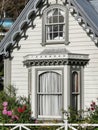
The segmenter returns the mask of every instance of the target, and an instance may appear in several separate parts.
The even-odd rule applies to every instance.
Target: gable
[[[1,40],[0,47],[0,54],[4,54],[5,56],[9,56],[9,51],[13,50],[13,47],[18,47],[18,43],[22,37],[25,37],[26,39],[26,31],[30,26],[34,27],[33,22],[36,17],[41,15],[41,11],[42,7],[46,6],[50,6],[48,5],[51,4],[46,1],[42,0],[30,0],[24,9],[19,16],[10,30],[2,41]],[[93,6],[88,1],[84,0],[80,1],[82,0],[75,1],[77,0],[69,0],[62,4],[66,5],[66,3],[68,7],[70,11],[70,12],[75,18],[83,28],[86,32],[96,44],[97,44],[98,26],[98,14]]]
[[[37,16],[35,15],[38,11],[38,7],[41,3],[43,6],[43,0],[30,0],[25,7],[17,19],[14,23],[13,25],[7,34],[1,42],[0,45],[0,53],[5,55],[6,57],[8,54],[8,50],[6,49],[10,48],[10,49],[17,44],[17,43],[22,37],[26,37],[25,32],[30,25],[30,24],[32,21],[32,16],[33,14],[33,19]]]

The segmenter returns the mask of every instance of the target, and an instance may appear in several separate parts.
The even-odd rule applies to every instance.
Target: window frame
[[[41,42],[42,46],[49,45],[50,45],[53,44],[51,45],[58,44],[65,44],[65,45],[69,44],[69,17],[68,8],[65,6],[57,4],[53,4],[55,5],[52,5],[47,8],[43,11],[42,24],[42,44]],[[47,41],[46,38],[46,25],[47,17],[47,13],[53,9],[56,8],[63,10],[65,13],[65,18],[64,16],[65,20],[63,21],[65,21],[64,25],[65,23],[65,32],[64,30],[65,34],[65,39],[61,40],[53,40]]]
[[[76,98],[74,99],[77,99],[73,102],[75,103],[72,103],[74,107],[75,110],[79,110],[80,106],[80,93],[81,95],[80,86],[81,86],[80,83],[80,71],[73,71],[72,74],[72,87],[75,87],[73,88],[72,88],[71,93],[73,98],[72,99]],[[77,79],[74,77],[76,76],[75,74],[73,78],[73,75],[74,73],[77,74]],[[77,82],[76,80],[78,80],[78,82],[76,87],[75,81],[76,82]],[[78,86],[78,91],[77,93],[77,90],[73,91],[74,90],[72,89],[77,89]],[[73,86],[73,84],[74,84],[74,85]]]
[[[82,72],[83,74],[82,70],[83,72],[82,67],[76,66],[72,66],[71,68],[71,72],[70,77],[71,75],[71,80],[70,93],[70,105],[73,109],[78,110],[82,109],[83,105],[83,86],[82,83],[83,81]],[[75,71],[78,75],[78,92],[72,92],[73,90],[72,91],[73,81],[73,74]],[[72,102],[72,98],[73,96],[77,96],[78,100],[77,98],[78,105],[77,103],[77,107],[74,108],[72,104],[74,104]],[[75,104],[74,105],[75,107]]]
[[[64,90],[63,92],[64,88],[64,75],[62,67],[61,69],[59,68],[54,68],[56,69],[52,68],[48,68],[44,69],[37,69],[36,72],[36,86],[37,84],[36,91],[36,95],[35,93],[36,97],[35,99],[36,99],[35,103],[36,101],[36,109],[37,107],[36,112],[36,117],[39,119],[43,119],[41,118],[46,119],[60,119],[60,121],[63,117],[64,118],[63,112],[61,116],[48,116],[42,115],[38,115],[38,106],[39,108],[38,103],[37,91],[38,89],[39,82],[38,78],[39,80],[39,75],[43,73],[51,71],[57,73],[61,75],[61,79],[62,91],[62,110],[64,107]]]

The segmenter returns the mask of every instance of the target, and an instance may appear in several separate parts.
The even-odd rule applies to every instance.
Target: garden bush
[[[1,91],[0,94],[0,122],[3,123],[27,123],[31,122],[31,118],[30,120],[31,114],[31,108],[30,103],[28,99],[29,98],[27,98],[23,96],[24,97],[19,96],[21,97],[16,97],[16,90],[13,86],[9,86],[6,90],[7,91]]]
[[[16,94],[17,90],[12,86],[9,86],[6,90],[2,91],[0,91],[0,123],[4,123],[2,124],[9,123],[44,123],[44,121],[37,121],[36,119],[32,118],[31,119],[32,110],[31,112],[31,107],[30,103],[29,98],[22,96],[17,97]],[[77,111],[70,107],[68,111],[67,112],[63,110],[63,114],[67,114],[66,115],[68,119],[68,123],[74,123],[83,124],[87,123],[94,124],[94,123],[98,124],[98,106],[97,102],[92,101],[89,108],[88,107],[86,111],[82,110]],[[32,130],[54,130],[58,127],[54,126],[52,127],[50,126],[37,126],[33,127],[28,127]],[[81,127],[81,125],[76,128],[79,130],[98,130],[98,128],[96,127],[90,127],[92,126],[86,127]],[[9,130],[11,127],[0,126],[0,129],[3,130]],[[51,123],[58,123],[58,121],[56,120],[52,120]],[[86,116],[84,116],[85,114],[86,112]]]

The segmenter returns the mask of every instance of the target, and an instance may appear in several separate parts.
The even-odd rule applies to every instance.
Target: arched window
[[[68,22],[65,22],[68,20],[68,16],[66,21],[66,8],[60,5],[54,5],[52,6],[51,6],[47,9],[44,11],[43,16],[43,31],[42,29],[43,37],[43,44],[47,44],[52,43],[50,44],[57,43],[65,43],[65,38],[67,41],[66,36],[66,26]]]
[[[37,98],[38,104],[37,102],[38,106],[37,104],[38,113],[38,117],[61,117],[62,113],[62,86],[61,75],[59,73],[51,71],[47,72],[45,72],[39,75],[39,84],[37,90]]]
[[[72,89],[72,93],[78,93],[79,91],[79,86],[78,82],[79,82],[78,76],[78,72],[73,72],[72,75],[72,85],[73,85]]]
[[[71,94],[72,94],[71,98],[72,96],[71,100],[72,104],[71,102],[72,107],[76,110],[78,110],[80,102],[80,87],[79,74],[77,71],[73,71],[75,72],[72,72],[72,85]]]

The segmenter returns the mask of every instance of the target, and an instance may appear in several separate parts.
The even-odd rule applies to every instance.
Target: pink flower
[[[4,109],[2,112],[3,115],[7,115],[7,110]]]
[[[89,105],[92,107],[93,107],[93,104]]]
[[[3,106],[6,107],[8,106],[8,102],[4,101],[6,102],[3,102]]]
[[[7,107],[2,108],[5,110],[7,110]]]
[[[93,107],[91,107],[91,110],[94,111],[96,109]]]
[[[10,116],[12,116],[12,111],[7,111],[7,115]]]
[[[94,102],[91,103],[95,106],[97,104]]]
[[[19,120],[19,117],[15,115],[15,119]]]
[[[17,120],[19,120],[19,117],[17,115],[13,115],[12,118],[12,119]]]
[[[35,120],[35,123],[38,123],[38,120]]]

